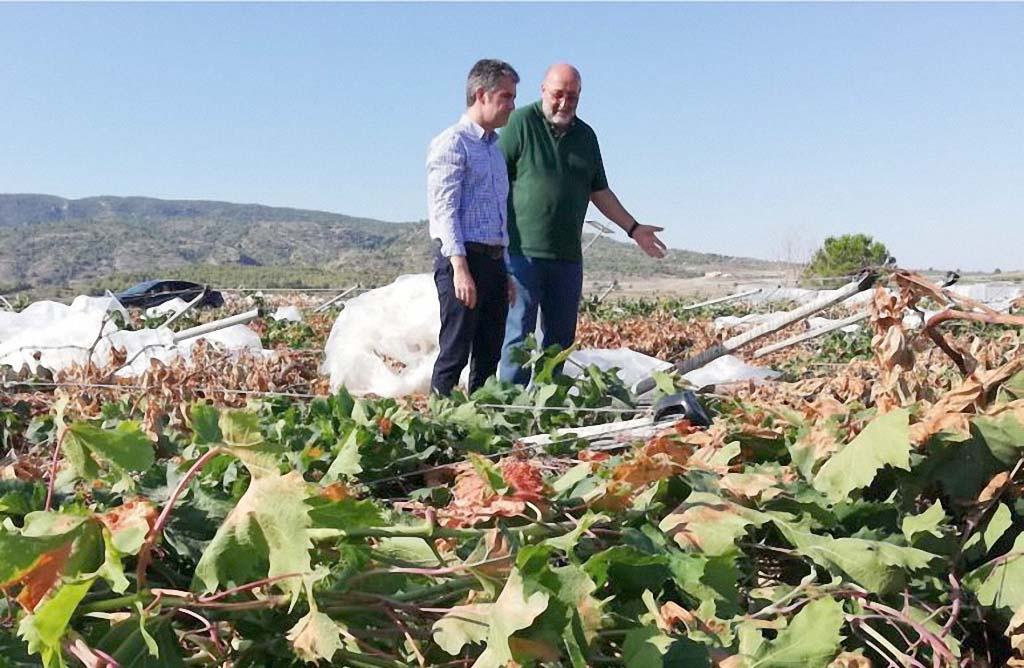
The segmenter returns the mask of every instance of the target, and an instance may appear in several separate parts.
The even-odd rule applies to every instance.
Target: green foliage
[[[264,348],[271,349],[281,347],[291,350],[297,350],[312,349],[318,347],[323,348],[324,341],[319,340],[313,329],[308,323],[271,319],[266,319],[267,327],[261,338],[261,343]]]
[[[202,584],[205,591],[213,592],[221,585],[238,585],[264,577],[273,577],[308,573],[310,569],[309,549],[313,546],[308,534],[311,521],[305,500],[308,493],[300,475],[293,472],[286,475],[262,475],[254,478],[234,509],[223,522],[196,567],[195,576]],[[302,582],[293,576],[280,582],[279,587],[297,597]]]
[[[854,440],[833,456],[820,468],[813,482],[815,489],[825,494],[832,502],[846,499],[852,491],[870,485],[878,472],[884,465],[909,470],[910,440],[908,411],[897,409],[874,419]]]
[[[865,267],[886,265],[895,263],[895,259],[891,256],[884,244],[865,234],[847,234],[836,237],[832,236],[826,238],[821,248],[816,251],[805,271],[805,277],[817,277],[824,278],[849,276],[855,274]]]
[[[104,465],[122,473],[144,471],[154,464],[154,455],[152,446],[137,422],[121,422],[114,430],[105,430],[95,425],[84,422],[77,422],[69,426],[64,436],[64,453],[77,475],[83,478],[90,479],[98,477]]]
[[[838,653],[841,642],[840,632],[844,624],[844,613],[842,604],[827,596],[810,602],[795,616],[789,626],[779,632],[774,640],[765,641],[758,630],[751,629],[749,635],[741,641],[741,650],[749,648],[754,650],[744,664],[748,668],[800,668],[810,666],[824,666]]]
[[[169,615],[162,615],[147,622],[140,615],[134,615],[128,619],[111,625],[110,630],[96,642],[96,647],[114,658],[123,668],[183,668],[184,664]],[[156,648],[155,654],[151,651],[154,644]]]
[[[45,513],[35,508],[38,493],[31,484],[1,487],[0,582],[10,595],[0,641],[7,664],[70,665],[69,643],[77,641],[139,668],[201,664],[289,667],[313,661],[372,668],[450,664],[455,656],[476,666],[645,667],[734,665],[752,668],[827,666],[842,652],[862,653],[881,666],[889,644],[924,665],[949,665],[984,652],[999,666],[1010,656],[1005,620],[1022,604],[1024,521],[1015,486],[1008,484],[992,502],[978,503],[978,493],[996,475],[1014,470],[1024,446],[1024,429],[1012,411],[970,417],[971,435],[953,441],[943,434],[911,449],[908,429],[920,406],[876,415],[853,405],[816,436],[836,438],[835,448],[808,452],[810,426],[799,411],[765,412],[742,398],[716,403],[715,444],[698,456],[673,435],[643,443],[621,442],[579,458],[585,443],[570,437],[512,456],[516,440],[558,428],[632,417],[632,400],[615,376],[590,369],[574,382],[556,372],[564,351],[529,348],[523,353],[544,382],[528,390],[492,381],[471,396],[435,397],[420,411],[394,399],[356,398],[344,391],[302,404],[279,398],[230,409],[198,404],[187,407],[188,421],[164,432],[158,452],[138,440],[137,408],[129,402],[108,406],[102,420],[71,423],[66,437],[91,473]],[[526,507],[470,523],[451,520],[468,484],[443,485],[455,464],[487,499]],[[504,456],[534,468],[540,480],[529,495]],[[1023,393],[1019,377],[992,391],[1005,404]],[[32,611],[15,602],[29,582],[44,594]],[[155,541],[143,582],[134,574],[148,535]],[[167,525],[150,536],[157,508],[169,508]],[[864,425],[854,438],[842,438],[850,424]],[[211,621],[216,643],[199,617]]]

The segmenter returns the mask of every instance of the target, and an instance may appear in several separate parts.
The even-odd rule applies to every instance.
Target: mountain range
[[[399,274],[429,271],[431,252],[425,221],[395,223],[322,211],[214,201],[103,196],[74,199],[38,194],[0,194],[0,292],[77,290],[120,287],[137,279],[174,277],[218,283],[242,284],[254,280],[271,281],[285,287],[354,280],[367,284],[387,282]],[[693,277],[709,271],[733,268],[764,269],[779,265],[764,261],[673,249],[667,260],[652,262],[633,244],[602,238],[589,249],[585,258],[588,278],[618,278],[629,276]]]

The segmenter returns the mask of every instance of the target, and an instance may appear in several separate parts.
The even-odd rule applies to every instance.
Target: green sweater
[[[514,112],[500,135],[499,144],[506,158],[510,182],[508,219],[509,249],[510,254],[546,259],[581,261],[582,228],[591,193],[608,188],[596,134],[591,127],[578,118],[563,135],[556,137],[544,116],[539,101]]]

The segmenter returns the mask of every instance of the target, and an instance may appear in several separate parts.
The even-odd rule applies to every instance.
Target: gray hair
[[[519,83],[520,79],[519,75],[511,65],[503,61],[494,59],[481,59],[475,63],[469,73],[466,88],[466,97],[467,107],[472,105],[475,100],[475,93],[478,88],[482,88],[486,92],[494,91],[498,86],[501,80],[506,77],[512,79],[514,83]]]

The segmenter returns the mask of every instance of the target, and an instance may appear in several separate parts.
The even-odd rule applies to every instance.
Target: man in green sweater
[[[508,219],[510,273],[516,283],[516,295],[508,314],[499,376],[522,385],[529,383],[530,371],[512,362],[511,355],[535,329],[539,310],[541,318],[544,348],[556,343],[565,348],[574,342],[582,282],[582,226],[590,202],[604,215],[619,226],[651,257],[663,258],[666,247],[655,234],[664,228],[640,224],[626,210],[608,184],[595,131],[575,115],[581,89],[581,78],[577,69],[565,63],[550,66],[541,87],[541,100],[513,113],[498,141],[506,159],[510,183]]]

